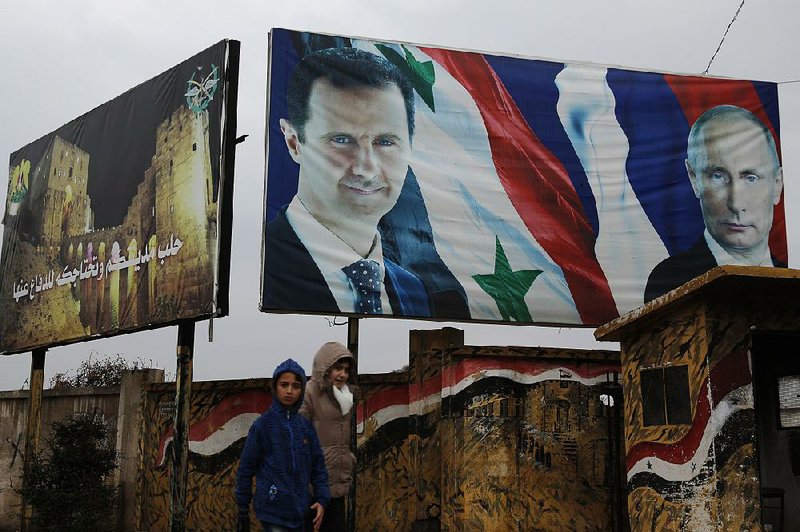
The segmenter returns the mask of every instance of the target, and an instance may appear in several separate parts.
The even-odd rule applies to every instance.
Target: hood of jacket
[[[301,383],[301,393],[298,401],[288,410],[291,412],[297,412],[302,404],[304,399],[306,388],[306,375],[304,370],[300,364],[290,358],[278,364],[273,374],[271,382],[271,387],[273,398],[277,396],[277,380],[280,375],[287,372],[294,373],[299,379]],[[278,400],[272,400],[272,408],[284,410],[283,406]]]
[[[322,387],[327,383],[325,376],[332,366],[340,360],[345,359],[350,360],[351,372],[351,376],[349,381],[352,381],[354,358],[350,351],[342,344],[338,342],[327,342],[320,347],[314,358],[312,372],[312,380]]]

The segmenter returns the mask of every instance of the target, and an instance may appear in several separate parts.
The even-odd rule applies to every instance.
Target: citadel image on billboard
[[[561,63],[275,29],[270,32],[267,171],[261,311],[357,315],[386,315],[443,320],[597,326],[656,298],[719,264],[784,266],[788,263],[780,156],[777,85],[772,83],[643,72],[585,64]]]
[[[224,40],[162,74],[130,90],[11,154],[10,178],[5,209],[0,278],[0,352],[11,353],[161,325],[176,321],[226,313],[227,294],[217,294],[215,286],[220,232],[218,195],[222,186],[220,159],[224,134],[222,125],[230,42]]]

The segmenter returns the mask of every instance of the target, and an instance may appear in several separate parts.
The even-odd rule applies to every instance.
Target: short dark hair
[[[394,65],[384,58],[369,52],[354,48],[328,48],[313,52],[303,57],[295,69],[289,82],[287,93],[288,105],[288,119],[297,132],[299,141],[305,142],[304,127],[309,118],[310,113],[308,104],[313,84],[317,79],[324,78],[335,88],[343,89],[367,87],[376,88],[383,88],[393,84],[399,88],[404,99],[409,133],[409,138],[413,137],[415,122],[415,112],[413,88],[403,73]]]
[[[728,120],[736,119],[749,122],[759,127],[763,134],[768,148],[774,159],[776,171],[781,165],[777,152],[775,140],[770,130],[757,116],[747,109],[732,105],[719,105],[704,111],[692,126],[688,137],[687,148],[687,159],[694,173],[699,170],[698,160],[701,153],[705,151],[704,129],[709,122],[719,119]]]

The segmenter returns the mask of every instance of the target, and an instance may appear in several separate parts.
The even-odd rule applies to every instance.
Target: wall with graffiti
[[[411,352],[410,365],[403,373],[360,377],[362,393],[358,413],[358,459],[356,523],[357,530],[524,530],[549,529],[610,530],[626,521],[621,494],[621,386],[614,380],[620,369],[617,352],[538,348],[453,347]],[[442,331],[417,331],[413,334],[438,334]]]
[[[761,529],[760,477],[754,393],[752,340],[754,332],[800,330],[800,311],[795,304],[779,303],[791,293],[784,287],[761,284],[751,287],[744,278],[707,286],[708,278],[630,315],[619,319],[598,331],[600,339],[621,340],[625,414],[625,463],[629,493],[628,505],[632,530],[748,530]],[[699,287],[703,289],[702,295],[690,293]]]
[[[234,495],[235,477],[239,459],[250,425],[272,404],[268,378],[237,381],[193,382],[189,431],[189,462],[186,530],[235,530],[237,513]],[[136,530],[169,530],[170,485],[175,389],[174,383],[151,385],[147,393],[144,408],[144,426],[141,450],[142,458],[137,506],[139,514],[136,518]],[[258,530],[257,521],[253,520],[253,529]]]
[[[613,497],[621,469],[619,450],[622,436],[620,386],[613,381],[620,370],[617,352],[560,349],[464,347],[461,330],[413,331],[409,366],[400,371],[377,375],[359,375],[357,418],[356,530],[465,530],[552,529],[565,523],[577,530],[606,530],[614,527]],[[193,383],[189,434],[188,529],[232,530],[235,526],[234,484],[238,461],[250,424],[271,404],[268,379]],[[174,384],[153,384],[146,393],[137,521],[137,530],[161,530],[169,527],[170,475]],[[612,408],[607,397],[616,397],[617,403]]]

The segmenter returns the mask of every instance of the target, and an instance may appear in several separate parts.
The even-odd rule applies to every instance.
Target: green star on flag
[[[405,57],[392,48],[382,44],[375,44],[376,48],[383,54],[386,59],[400,69],[412,85],[414,89],[431,110],[435,112],[435,105],[432,87],[435,82],[435,73],[433,65],[431,61],[421,62],[416,59],[408,48],[401,44]]]
[[[496,246],[495,269],[494,274],[480,274],[471,276],[484,291],[494,299],[504,320],[522,322],[533,322],[532,318],[524,299],[525,295],[529,290],[533,283],[542,270],[526,270],[512,271],[511,267],[498,237],[496,235]]]

